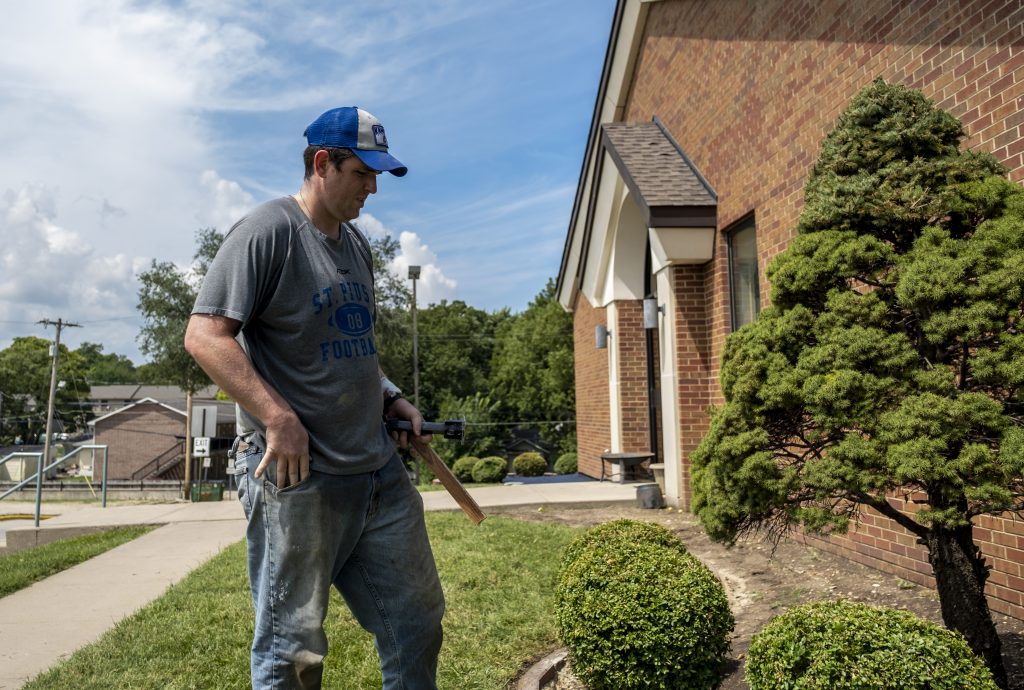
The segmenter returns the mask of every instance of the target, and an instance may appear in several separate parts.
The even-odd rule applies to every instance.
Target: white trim
[[[680,442],[680,417],[679,408],[676,345],[677,341],[676,298],[673,273],[671,266],[656,273],[658,302],[666,307],[659,317],[658,339],[660,367],[661,419],[665,490],[665,500],[676,508],[682,504],[682,456]]]
[[[712,227],[678,227],[674,228],[661,227],[648,229],[651,244],[653,272],[657,272],[669,265],[684,264],[704,264],[713,259],[716,229]]]
[[[616,43],[608,49],[612,56],[601,81],[606,81],[603,93],[598,94],[599,101],[595,110],[595,121],[591,125],[591,137],[583,166],[588,172],[582,181],[578,208],[570,224],[564,272],[557,297],[564,309],[571,310],[578,290],[582,290],[594,305],[592,290],[588,295],[586,275],[581,285],[577,278],[581,260],[586,262],[584,269],[589,265],[590,256],[583,257],[583,241],[586,234],[586,224],[590,209],[592,187],[599,168],[615,168],[608,159],[603,166],[598,166],[601,147],[599,124],[622,121],[634,75],[634,68],[640,52],[649,6],[651,0],[626,0],[618,27]],[[591,232],[599,223],[596,208]],[[591,237],[588,255],[592,253],[596,237]],[[598,204],[605,203],[599,189]]]
[[[584,278],[581,290],[593,307],[602,308],[616,300],[638,300],[644,297],[644,276],[646,236],[647,232],[642,212],[615,166],[611,164],[610,156],[605,152],[605,164],[601,177],[600,188],[587,261],[584,267]]]
[[[109,413],[103,416],[87,422],[87,425],[93,426],[98,422],[126,411],[138,405],[145,403],[151,403],[156,404],[166,409],[186,417],[186,412],[172,407],[166,404],[160,402],[152,398],[146,397]]]
[[[624,189],[624,193],[619,205],[619,211],[614,234],[614,251],[611,264],[613,270],[610,278],[608,300],[641,300],[645,295],[645,258],[647,231],[642,211],[628,190]]]
[[[609,155],[605,151],[602,165],[587,257],[584,263],[581,290],[594,307],[605,307],[612,300],[608,295],[609,274],[611,270],[615,236],[613,228],[617,227],[622,198],[626,192],[625,185]]]

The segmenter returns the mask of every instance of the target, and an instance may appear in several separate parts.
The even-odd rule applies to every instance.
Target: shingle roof
[[[634,123],[610,123],[602,125],[602,137],[606,148],[632,192],[639,197],[640,204],[653,212],[657,208],[663,209],[689,207],[714,207],[718,203],[714,191],[658,121]]]

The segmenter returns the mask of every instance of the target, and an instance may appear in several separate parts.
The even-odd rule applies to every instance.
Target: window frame
[[[729,289],[730,319],[731,330],[735,331],[751,321],[739,324],[740,312],[737,303],[739,291],[737,287],[737,272],[735,242],[737,235],[748,230],[753,233],[754,259],[754,275],[752,297],[754,309],[752,321],[756,319],[761,310],[760,289],[760,276],[756,218],[752,211],[728,227],[725,231],[727,243],[728,264],[727,269]]]

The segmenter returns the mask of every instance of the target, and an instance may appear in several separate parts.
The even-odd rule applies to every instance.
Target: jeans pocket
[[[238,488],[237,495],[248,517],[252,509],[254,485],[250,482],[254,481],[253,472],[263,454],[256,448],[251,448],[236,455],[234,463],[235,476]]]
[[[290,485],[282,489],[277,489],[277,494],[286,494],[292,492],[301,488],[308,484],[312,475],[312,471],[307,471],[307,476],[298,482]]]
[[[268,465],[262,477],[263,485],[264,490],[270,495],[275,496],[287,495],[304,487],[308,484],[312,476],[312,471],[307,471],[307,475],[303,479],[296,483],[280,488],[276,485],[277,474],[276,459]]]

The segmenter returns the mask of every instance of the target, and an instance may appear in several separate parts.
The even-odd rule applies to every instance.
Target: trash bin
[[[193,483],[191,487],[191,502],[219,501],[223,500],[224,484],[223,480],[214,480],[210,481]]]
[[[657,484],[644,484],[637,487],[636,496],[636,503],[637,507],[645,509],[660,509],[665,507],[663,496]]]

